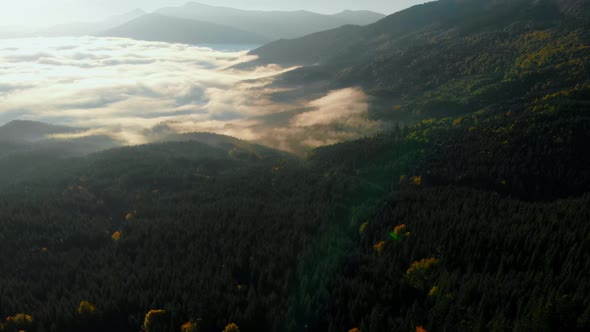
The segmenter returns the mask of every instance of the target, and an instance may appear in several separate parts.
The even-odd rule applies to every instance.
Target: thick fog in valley
[[[344,4],[331,4],[333,15],[306,11],[288,11],[288,6],[265,7],[262,11],[246,1],[240,9],[198,3],[150,2],[144,4],[149,11],[133,8],[134,3],[116,5],[110,2],[98,3],[89,1],[85,4],[107,18],[90,20],[83,15],[74,15],[42,28],[32,24],[29,29],[0,28],[0,124],[0,138],[4,141],[21,141],[64,146],[81,142],[92,143],[80,151],[91,152],[111,147],[180,139],[179,134],[204,132],[228,135],[298,154],[305,153],[312,148],[370,135],[379,130],[380,123],[369,118],[369,99],[359,86],[330,87],[324,83],[306,86],[306,82],[291,85],[281,77],[301,66],[277,61],[257,61],[258,56],[249,54],[252,50],[272,41],[298,37],[351,24],[359,26],[375,22],[385,17],[381,13],[365,10],[350,11]],[[43,8],[48,4],[25,2],[7,6],[7,12],[34,21],[28,7]],[[47,18],[59,18],[47,9]],[[77,5],[65,7],[72,11],[80,9]],[[306,46],[311,54],[315,48]]]
[[[272,95],[280,90],[272,87],[274,77],[293,69],[272,65],[237,70],[235,65],[255,59],[244,51],[222,51],[196,46],[115,38],[80,37],[37,39],[34,43],[27,39],[0,40],[0,95],[3,101],[0,105],[0,124],[16,119],[38,121],[78,128],[75,132],[53,133],[44,138],[57,140],[97,136],[105,136],[122,145],[133,145],[166,139],[166,135],[193,132],[208,132],[229,135],[293,152],[370,134],[378,129],[378,123],[368,119],[367,98],[362,90],[351,88],[331,91],[324,96],[309,99],[303,94],[295,102],[283,103],[273,100]]]

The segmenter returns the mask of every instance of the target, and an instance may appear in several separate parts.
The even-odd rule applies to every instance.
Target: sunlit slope
[[[285,74],[276,86],[304,86],[311,90],[326,90],[350,86],[361,86],[370,94],[386,100],[385,107],[375,112],[374,117],[387,120],[405,120],[412,118],[442,117],[476,111],[482,108],[516,103],[523,97],[544,96],[565,87],[572,88],[578,83],[588,80],[590,52],[590,36],[587,29],[588,7],[584,2],[547,0],[539,1],[520,0],[516,1],[439,1],[413,7],[390,16],[374,24],[364,27],[349,26],[315,34],[294,40],[273,42],[251,52],[259,57],[259,63],[272,63],[313,65]]]

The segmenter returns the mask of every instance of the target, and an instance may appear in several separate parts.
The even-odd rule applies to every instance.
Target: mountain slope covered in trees
[[[586,149],[590,123],[587,109],[570,110],[561,102],[554,102],[555,110],[538,112],[473,114],[469,117],[428,121],[371,138],[318,149],[304,160],[232,140],[222,144],[196,140],[120,149],[58,163],[15,184],[4,186],[0,197],[2,233],[2,261],[1,314],[8,316],[24,313],[33,316],[29,331],[137,331],[149,309],[165,309],[166,331],[176,331],[184,322],[195,321],[203,331],[218,331],[233,321],[244,331],[294,331],[306,328],[315,331],[340,331],[357,327],[363,331],[408,330],[422,325],[428,330],[581,329],[588,327],[590,281],[587,275],[589,179]],[[81,301],[89,301],[95,309],[92,313],[77,313]],[[574,103],[585,95],[572,95],[568,100]]]
[[[382,92],[396,102],[379,115],[384,120],[397,111],[414,117],[377,136],[315,149],[303,158],[222,136],[198,134],[177,137],[177,141],[117,149],[86,156],[53,161],[33,170],[23,169],[18,178],[0,182],[0,313],[0,331],[167,331],[220,331],[234,323],[242,331],[553,331],[590,329],[590,237],[590,154],[590,77],[587,65],[588,37],[581,21],[548,21],[531,11],[499,11],[502,15],[490,16],[490,7],[471,8],[473,1],[447,1],[408,11],[444,4],[466,11],[453,22],[457,30],[471,18],[491,17],[485,28],[437,39],[447,52],[434,53],[434,46],[423,47],[425,60],[415,56],[420,48],[385,52],[384,62],[357,62],[350,69],[372,93]],[[400,87],[391,90],[369,89],[377,78],[390,79],[391,73],[402,72]],[[578,15],[582,1],[534,2],[561,6],[563,15]],[[424,72],[412,74],[400,54],[412,55]],[[360,75],[372,63],[392,70]],[[302,69],[330,73],[332,67],[320,66]],[[427,59],[438,60],[436,68],[423,67]],[[479,52],[467,48],[470,40],[480,46]],[[330,84],[348,84],[344,75]]]
[[[272,63],[309,65],[283,75],[274,85],[305,88],[310,93],[351,86],[360,86],[371,95],[383,100],[383,106],[375,110],[374,118],[385,120],[403,120],[456,115],[502,104],[519,103],[518,97],[526,95],[525,99],[544,96],[588,80],[590,53],[588,28],[590,13],[588,3],[575,0],[460,1],[446,0],[416,6],[392,15],[376,23],[363,27],[349,26],[315,34],[291,41],[279,41],[271,43],[251,52],[259,57],[258,63]]]

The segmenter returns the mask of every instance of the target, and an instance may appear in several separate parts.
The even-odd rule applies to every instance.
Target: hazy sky
[[[60,23],[69,23],[75,21],[97,21],[114,14],[118,14],[138,8],[148,11],[152,11],[165,6],[176,6],[189,2],[186,0],[4,0],[0,6],[0,26],[18,26],[22,27],[45,26]],[[366,0],[362,1],[356,0],[202,0],[197,2],[205,3],[214,5],[248,9],[277,10],[297,10],[302,9],[325,13],[333,13],[348,9],[366,9],[389,14],[415,4],[424,2],[424,0]]]

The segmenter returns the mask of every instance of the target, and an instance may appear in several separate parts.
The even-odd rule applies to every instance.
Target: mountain
[[[331,15],[325,15],[337,19],[342,20],[343,24],[341,25],[367,25],[378,21],[386,17],[386,15],[366,10],[345,10],[341,12]]]
[[[0,127],[0,141],[15,142],[33,142],[47,139],[50,135],[57,134],[69,134],[82,131],[82,129],[74,128],[65,126],[53,125],[41,122],[18,120],[14,120]]]
[[[383,14],[367,11],[347,11],[334,15],[326,15],[305,11],[254,11],[206,5],[194,2],[190,2],[182,6],[163,8],[157,11],[158,14],[219,24],[233,27],[242,30],[251,32],[266,37],[271,40],[300,37],[315,32],[336,28],[348,24],[364,25],[372,23],[384,17]]]
[[[560,3],[570,3],[574,1],[544,0],[539,1],[527,0],[508,1],[476,0],[467,1],[449,0],[442,0],[415,6],[391,15],[380,21],[364,27],[346,27],[312,34],[298,39],[276,41],[251,52],[261,57],[262,62],[310,64],[338,61],[344,62],[353,59],[359,62],[382,55],[390,54],[398,50],[417,46],[428,47],[437,42],[428,38],[445,37],[450,41],[454,37],[479,34],[490,30],[494,31],[515,23],[521,24],[527,21],[537,24],[555,19],[564,11],[559,9]]]
[[[403,11],[367,29],[347,27],[319,34],[334,45],[351,47],[319,50],[323,55],[300,60],[312,64],[280,78],[275,84],[290,86],[305,94],[310,82],[325,82],[323,89],[355,85],[390,101],[374,109],[372,115],[386,122],[393,113],[415,116],[414,121],[395,121],[388,131],[373,136],[318,148],[302,158],[226,136],[205,133],[175,134],[163,124],[151,130],[152,137],[166,137],[175,141],[112,149],[84,156],[56,158],[57,152],[12,157],[30,143],[0,142],[0,234],[1,331],[119,332],[230,331],[254,332],[395,331],[590,331],[590,222],[590,67],[590,43],[586,2],[575,0],[443,0]],[[7,128],[32,128],[41,133],[53,131],[45,124],[16,122]],[[317,35],[296,42],[320,47]]]
[[[325,15],[304,11],[252,11],[213,6],[190,2],[183,6],[162,8],[151,14],[139,9],[97,22],[87,22],[62,24],[31,33],[1,32],[0,36],[11,37],[41,36],[48,37],[71,36],[106,36],[127,37],[154,41],[221,44],[233,43],[246,44],[264,44],[275,39],[300,37],[310,33],[335,28],[347,24],[364,25],[378,21],[385,15],[369,11],[345,11],[332,15]],[[161,16],[168,16],[167,20]]]
[[[48,124],[42,122],[18,120],[7,123],[0,127],[0,171],[0,185],[17,181],[30,177],[40,170],[49,167],[59,161],[76,156],[80,156],[119,146],[121,144],[111,137],[103,135],[94,135],[77,137],[74,135],[70,138],[52,138],[52,135],[81,133],[86,129]]]
[[[140,17],[115,28],[100,33],[100,36],[113,37],[122,37],[152,41],[162,41],[174,43],[182,43],[193,44],[200,43],[223,44],[262,44],[270,40],[268,38],[249,32],[230,27],[207,22],[202,22],[194,20],[171,17],[158,14],[149,14]]]
[[[108,18],[102,21],[90,23],[81,23],[61,24],[36,32],[35,35],[50,37],[69,36],[74,36],[95,35],[103,31],[114,28],[146,14],[146,12],[140,9],[135,9],[135,10],[119,15]]]
[[[389,106],[372,115],[380,119],[407,120],[409,116],[427,117],[456,115],[467,111],[509,103],[524,95],[541,97],[565,89],[572,88],[587,77],[590,52],[586,45],[590,44],[590,34],[586,28],[590,17],[587,3],[574,0],[523,0],[511,1],[501,0],[487,1],[483,0],[463,1],[446,0],[419,5],[394,14],[378,22],[364,27],[347,26],[306,36],[298,39],[275,41],[251,52],[259,57],[255,64],[305,65],[305,67],[285,74],[274,82],[276,86],[307,86],[307,93],[315,93],[311,87],[320,86],[320,92],[351,86],[361,87],[369,94],[383,99]],[[550,84],[548,77],[555,77]]]

